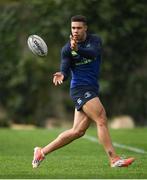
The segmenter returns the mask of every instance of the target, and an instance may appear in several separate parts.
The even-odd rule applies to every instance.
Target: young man
[[[55,86],[63,83],[68,77],[71,71],[72,78],[70,85],[70,93],[71,97],[75,104],[75,110],[73,127],[71,129],[67,130],[62,133],[53,141],[43,148],[37,147],[34,150],[34,157],[32,162],[33,168],[38,167],[47,154],[64,146],[70,143],[74,140],[84,135],[92,120],[95,122],[97,127],[99,140],[103,146],[108,156],[110,163],[110,167],[125,167],[130,165],[135,159],[133,158],[123,159],[119,157],[116,153],[112,144],[107,125],[106,114],[105,110],[98,96],[99,88],[98,80],[100,71],[101,56],[101,52],[102,44],[101,39],[95,35],[89,34],[87,32],[87,22],[86,17],[81,15],[77,15],[71,18],[71,34],[69,42],[62,48],[61,55],[61,63],[60,72],[56,72],[53,78],[53,82]]]

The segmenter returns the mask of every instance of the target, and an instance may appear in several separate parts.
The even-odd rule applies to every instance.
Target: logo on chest
[[[79,54],[75,51],[71,51],[71,53],[73,57],[78,55]]]

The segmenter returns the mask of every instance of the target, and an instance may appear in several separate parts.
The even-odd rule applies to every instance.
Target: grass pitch
[[[48,155],[45,160],[38,169],[32,169],[31,163],[33,155],[33,148],[36,146],[44,146],[56,137],[63,129],[56,129],[48,130],[44,129],[26,130],[20,130],[0,129],[0,178],[3,179],[23,179],[38,179],[36,178],[45,179],[43,178],[50,179],[103,179],[107,178],[112,179],[143,179],[147,178],[147,154],[136,153],[132,151],[119,148],[116,149],[117,153],[121,155],[132,156],[136,158],[136,162],[127,168],[110,168],[107,157],[101,145],[95,142],[93,142],[84,138],[81,138],[62,148]],[[141,148],[147,151],[147,128],[128,130],[111,130],[111,134],[113,141],[133,147]],[[96,128],[90,128],[86,134],[91,136],[96,137]]]

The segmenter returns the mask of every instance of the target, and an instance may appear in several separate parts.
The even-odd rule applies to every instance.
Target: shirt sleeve
[[[70,54],[70,47],[69,49],[67,48],[62,48],[61,53],[61,60],[60,69],[60,73],[61,71],[64,76],[64,81],[67,80],[70,74],[71,61]]]
[[[89,43],[89,47],[84,47],[86,48],[80,47],[78,47],[78,49],[77,53],[82,56],[86,58],[90,58],[94,59],[95,58],[100,54],[101,54],[102,44],[102,42],[100,38],[95,38],[97,39],[92,39]]]

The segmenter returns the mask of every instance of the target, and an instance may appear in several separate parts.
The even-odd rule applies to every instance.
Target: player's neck
[[[82,42],[86,40],[87,34],[88,33],[84,33],[83,37],[79,40],[78,41],[78,42]]]

